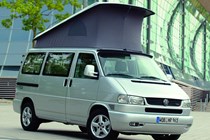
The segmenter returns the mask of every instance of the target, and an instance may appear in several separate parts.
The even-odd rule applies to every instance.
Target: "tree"
[[[4,27],[9,28],[12,26],[13,19],[21,18],[22,22],[22,29],[26,31],[32,30],[33,34],[33,39],[37,34],[37,32],[41,32],[45,30],[46,29],[46,25],[49,21],[50,20],[46,17],[48,16],[54,11],[61,12],[58,14],[54,14],[54,15],[58,22],[70,16],[71,15],[67,12],[65,13],[61,13],[64,9],[65,6],[69,4],[77,8],[81,7],[77,0],[9,0],[11,1],[6,0],[2,0],[0,3],[0,7],[4,7],[10,10],[10,16],[1,22]],[[34,47],[34,43],[33,41],[33,45]]]

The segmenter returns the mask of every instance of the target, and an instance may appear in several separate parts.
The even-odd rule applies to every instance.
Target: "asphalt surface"
[[[53,122],[49,123],[41,124],[37,132],[30,132],[24,131],[21,127],[19,119],[19,114],[18,114],[13,111],[12,104],[11,102],[0,102],[0,140],[88,140],[88,135],[80,132],[80,131],[77,126],[67,125],[60,123]],[[191,128],[187,133],[183,134],[179,140],[210,140],[210,113],[204,112],[192,112],[192,116],[194,117],[194,121],[192,126]],[[153,140],[151,136],[143,135],[134,135],[128,136],[124,135],[120,135],[118,139],[121,140]]]

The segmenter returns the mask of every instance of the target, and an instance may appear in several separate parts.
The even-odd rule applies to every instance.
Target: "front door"
[[[86,65],[94,65],[95,67],[95,72],[98,72],[98,69],[96,61],[94,54],[88,53],[79,53],[77,61],[75,71],[73,78],[71,79],[71,83],[69,92],[67,96],[69,97],[67,100],[67,115],[68,121],[75,122],[73,123],[83,124],[85,123],[88,116],[88,111],[91,105],[92,104],[96,101],[98,90],[99,80],[88,77],[84,75],[84,70]]]

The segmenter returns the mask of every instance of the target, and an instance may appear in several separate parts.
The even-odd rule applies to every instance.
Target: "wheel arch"
[[[31,98],[27,97],[25,97],[22,101],[20,108],[22,110],[23,105],[27,103],[32,103],[32,104],[35,110],[34,104]]]
[[[94,104],[90,107],[88,117],[89,118],[92,112],[96,110],[100,110],[98,109],[106,111],[108,114],[109,116],[109,112],[110,108],[109,109],[108,105],[102,104]]]

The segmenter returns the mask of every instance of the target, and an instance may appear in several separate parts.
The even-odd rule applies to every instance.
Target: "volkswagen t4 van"
[[[136,23],[136,13],[147,15],[148,11],[144,9],[143,10],[133,6],[124,6],[117,4],[98,4],[94,10],[88,10],[98,14],[95,10],[109,9],[106,13],[111,11],[115,13],[123,13],[124,15],[117,18],[111,18],[112,22],[105,23],[110,25],[108,29],[99,28],[103,33],[93,31],[93,28],[85,28],[89,26],[93,27],[91,23],[101,21],[111,16],[98,16],[99,20],[94,20],[95,16],[90,22],[86,17],[88,13],[82,14],[83,19],[71,20],[71,23],[67,20],[61,25],[57,26],[41,35],[42,38],[38,39],[37,46],[28,52],[21,67],[17,80],[16,95],[13,103],[13,107],[16,112],[20,113],[20,120],[23,129],[29,131],[36,131],[41,123],[53,121],[60,122],[66,124],[78,125],[81,131],[89,134],[90,138],[94,140],[110,140],[117,139],[119,133],[126,134],[143,134],[150,135],[156,140],[176,140],[191,127],[193,120],[192,116],[190,116],[191,104],[189,97],[179,86],[172,82],[170,82],[151,56],[138,49],[140,40],[133,42],[134,33],[139,34],[139,32],[124,26],[129,23],[136,27],[140,25]],[[112,39],[117,34],[116,30],[121,31],[121,29],[110,27],[116,22],[118,26],[125,27],[126,36],[123,34],[118,34],[119,39]],[[79,33],[72,29],[66,30],[68,22],[73,25],[80,23],[76,26],[81,31]],[[98,38],[98,43],[87,41],[89,36],[94,41]],[[75,42],[79,37],[84,41]],[[117,22],[120,19],[128,23]],[[93,32],[95,33],[96,37],[92,38]],[[112,34],[105,33],[108,30]],[[59,33],[63,33],[62,39]],[[78,48],[77,43],[82,44]],[[130,15],[128,19],[124,17]],[[72,46],[67,48],[70,43]],[[119,8],[122,12],[118,12]],[[123,39],[125,36],[127,40]],[[122,44],[121,39],[124,41]]]

